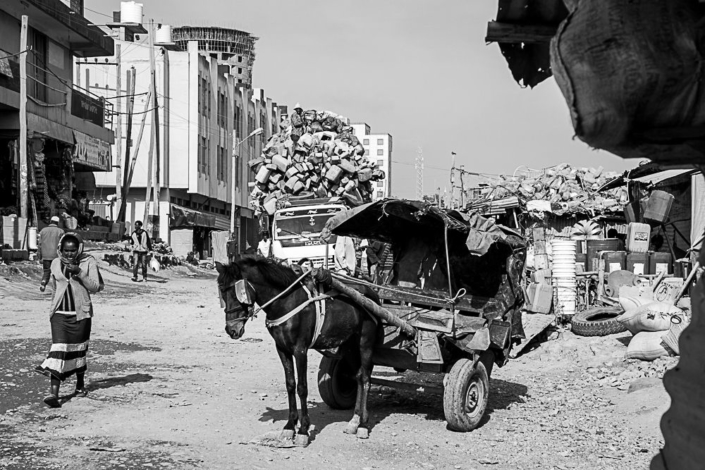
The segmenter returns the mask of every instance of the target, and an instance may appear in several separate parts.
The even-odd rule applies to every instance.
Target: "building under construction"
[[[217,59],[220,64],[230,67],[229,73],[237,78],[238,82],[248,87],[252,87],[252,75],[255,56],[255,42],[257,38],[246,32],[232,29],[217,27],[201,27],[184,26],[172,28],[172,40],[185,51],[189,41],[197,41],[199,51],[206,53]]]

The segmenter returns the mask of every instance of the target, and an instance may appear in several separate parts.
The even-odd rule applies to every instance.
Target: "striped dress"
[[[70,282],[56,312],[51,318],[52,345],[45,361],[36,370],[45,375],[54,377],[62,381],[74,374],[86,372],[86,356],[88,348],[91,329],[91,317],[77,321],[73,289]],[[67,271],[66,266],[62,266],[62,272],[67,279],[71,279],[71,274]]]

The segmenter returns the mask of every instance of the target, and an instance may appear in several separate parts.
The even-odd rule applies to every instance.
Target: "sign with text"
[[[89,121],[101,127],[104,127],[104,105],[102,101],[82,93],[74,89],[71,92],[71,114],[82,119]]]
[[[87,166],[100,171],[111,171],[111,145],[107,142],[74,130],[74,135],[76,143],[73,156],[73,161]]]

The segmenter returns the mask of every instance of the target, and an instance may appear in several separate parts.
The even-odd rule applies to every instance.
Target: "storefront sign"
[[[104,127],[104,106],[103,102],[90,96],[84,94],[74,89],[71,92],[71,114],[75,116],[93,123],[101,127]]]
[[[111,145],[107,142],[101,140],[74,130],[74,135],[76,143],[74,154],[74,162],[79,163],[100,171],[111,171]]]

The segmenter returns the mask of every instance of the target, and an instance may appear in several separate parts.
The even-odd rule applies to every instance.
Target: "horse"
[[[289,411],[288,420],[280,436],[282,440],[293,438],[299,418],[295,393],[299,396],[301,406],[300,425],[294,441],[297,446],[308,446],[310,422],[307,406],[308,387],[307,382],[308,349],[337,350],[352,371],[356,371],[357,392],[353,417],[343,431],[363,439],[369,437],[367,404],[372,370],[372,352],[380,328],[376,319],[368,312],[348,298],[342,295],[335,295],[324,300],[325,318],[320,329],[316,330],[318,313],[315,302],[310,302],[311,292],[316,287],[310,279],[304,281],[294,270],[273,260],[259,256],[244,256],[228,265],[216,263],[219,290],[226,314],[226,332],[233,339],[238,339],[244,335],[246,321],[255,315],[254,304],[264,306],[268,329],[275,342],[277,352],[284,368]],[[367,297],[379,304],[377,293],[364,285],[351,286]],[[298,381],[294,374],[294,359]]]

